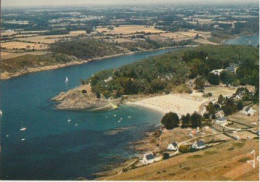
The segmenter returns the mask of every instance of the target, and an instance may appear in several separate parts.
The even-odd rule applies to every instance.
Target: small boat
[[[71,122],[71,118],[69,116],[67,122]]]
[[[75,124],[76,128],[78,125],[79,124]]]
[[[128,116],[128,119],[132,118],[130,117],[132,116]]]
[[[24,127],[20,129],[20,131],[24,131],[28,129],[25,127]]]
[[[25,128],[22,120],[21,122],[21,126],[20,131],[24,131],[27,130],[26,126]]]
[[[65,83],[68,83],[69,81],[68,77],[65,78]]]
[[[1,118],[3,113],[1,109],[0,111],[0,116]]]
[[[22,137],[21,141],[25,141],[27,139],[23,138]]]
[[[116,114],[114,114],[114,117],[116,117]]]
[[[249,44],[251,44],[251,40],[249,40]]]
[[[9,136],[7,133],[6,137],[8,138]]]

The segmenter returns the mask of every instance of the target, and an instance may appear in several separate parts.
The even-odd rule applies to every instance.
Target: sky
[[[201,3],[206,4],[210,3],[217,4],[229,3],[229,4],[250,3],[258,3],[258,0],[0,0],[2,1],[2,5],[3,7],[14,6],[18,7],[29,6],[70,6],[89,5],[93,5],[97,4],[99,5],[120,4],[133,4],[162,3],[172,3],[177,4],[192,3],[197,4]]]

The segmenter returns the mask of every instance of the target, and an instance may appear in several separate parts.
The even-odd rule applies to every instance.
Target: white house
[[[154,158],[155,160],[153,153],[147,153],[147,155],[146,153],[141,161],[143,164],[149,164],[154,163]]]
[[[211,73],[212,73],[219,76],[221,73],[222,71],[223,73],[224,69],[215,69],[217,70],[212,70]]]
[[[111,77],[109,77],[103,81],[106,83],[110,81],[114,79]]]
[[[200,141],[196,141],[192,144],[192,148],[195,149],[202,149],[206,147],[206,145],[204,141],[202,140],[198,140]]]
[[[178,150],[178,146],[176,142],[172,142],[174,143],[169,144],[167,148],[167,150],[172,151],[177,151]]]
[[[246,107],[243,109],[243,113],[247,115],[253,116],[257,111],[252,108],[253,107]]]
[[[215,114],[216,116],[216,123],[218,124],[222,124],[226,122],[227,122],[227,120],[223,111],[222,110],[220,111]]]

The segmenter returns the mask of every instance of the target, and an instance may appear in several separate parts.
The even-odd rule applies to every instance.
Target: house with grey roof
[[[194,149],[198,149],[196,150],[206,148],[206,145],[204,141],[202,140],[197,140],[199,141],[196,141],[192,144],[191,148]]]
[[[171,151],[175,151],[178,150],[178,144],[176,142],[172,142],[172,143],[168,145],[167,150]]]

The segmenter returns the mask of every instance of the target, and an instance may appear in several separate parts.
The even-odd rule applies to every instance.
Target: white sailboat
[[[1,109],[0,111],[0,116],[1,118],[3,113]]]
[[[20,131],[24,131],[28,128],[24,127],[20,129]]]
[[[24,131],[28,129],[27,128],[23,126],[23,122],[21,122],[21,126],[20,131]]]
[[[69,116],[67,122],[71,122],[71,118]]]
[[[69,81],[68,77],[65,78],[65,83],[68,83]]]

